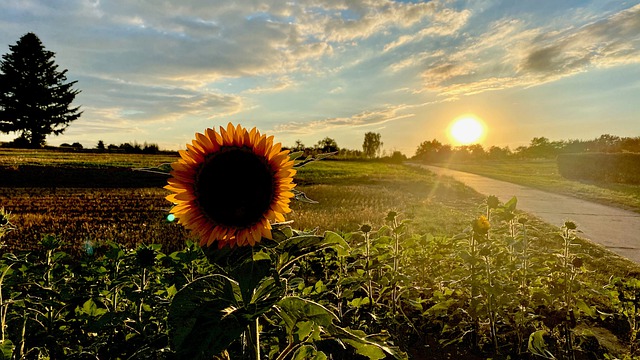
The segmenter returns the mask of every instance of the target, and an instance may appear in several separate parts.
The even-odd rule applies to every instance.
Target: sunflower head
[[[474,233],[480,235],[486,235],[490,229],[490,225],[489,221],[486,216],[482,215],[472,221],[471,224]]]
[[[219,132],[209,128],[203,134],[197,133],[191,144],[187,144],[187,151],[180,150],[181,159],[172,164],[171,178],[165,188],[173,192],[166,198],[175,204],[171,212],[179,222],[199,236],[201,245],[209,245],[217,241],[218,247],[229,246],[256,245],[263,237],[271,239],[271,222],[280,222],[285,220],[283,214],[290,212],[289,204],[293,195],[293,176],[296,172],[293,168],[294,161],[289,159],[289,150],[282,150],[280,143],[273,144],[273,136],[262,135],[254,128],[250,131],[239,125],[234,127],[230,122],[226,128],[220,127]]]

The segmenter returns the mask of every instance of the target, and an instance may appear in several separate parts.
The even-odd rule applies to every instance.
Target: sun
[[[448,134],[451,139],[460,145],[467,145],[477,143],[482,139],[485,133],[485,125],[481,120],[474,116],[470,115],[465,115],[454,120],[449,128]]]

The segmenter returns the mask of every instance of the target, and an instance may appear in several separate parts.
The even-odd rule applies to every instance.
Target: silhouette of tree
[[[45,144],[45,137],[50,134],[58,135],[64,132],[70,122],[79,118],[82,114],[77,107],[69,107],[80,91],[71,88],[77,81],[67,82],[66,74],[67,70],[58,71],[53,59],[55,54],[46,50],[38,37],[32,33],[27,33],[20,38],[15,45],[9,45],[10,52],[2,56],[0,63],[0,132],[8,133],[13,132],[20,132],[19,140],[14,143],[27,143],[32,147],[39,147]]]
[[[331,138],[327,137],[317,142],[316,148],[324,153],[330,152],[334,152],[339,150],[339,148],[335,140]]]
[[[366,157],[372,158],[379,155],[381,148],[383,144],[381,141],[381,136],[379,133],[367,132],[365,134],[363,146],[363,151]]]

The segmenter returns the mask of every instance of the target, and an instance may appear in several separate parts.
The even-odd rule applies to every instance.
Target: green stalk
[[[373,283],[370,266],[370,241],[369,232],[364,232],[365,239],[365,243],[366,247],[365,252],[365,258],[366,262],[365,269],[367,276],[367,292],[369,303],[369,310],[372,311],[373,309]]]
[[[491,333],[491,335],[493,342],[495,353],[498,354],[499,350],[497,335],[495,316],[495,312],[493,307],[493,303],[494,297],[493,293],[488,293],[487,308],[489,318]],[[492,287],[492,280],[490,266],[490,262],[489,258],[485,255],[486,270],[489,289],[493,288]]]

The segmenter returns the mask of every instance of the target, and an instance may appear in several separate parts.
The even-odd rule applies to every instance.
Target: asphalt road
[[[503,203],[516,196],[518,200],[517,208],[538,217],[546,222],[561,227],[567,219],[573,221],[578,225],[578,229],[582,232],[579,236],[600,244],[612,251],[635,262],[640,264],[640,214],[567,196],[547,192],[530,188],[520,185],[492,179],[477,175],[429,165],[420,165],[439,175],[450,176],[485,195],[496,195]]]

